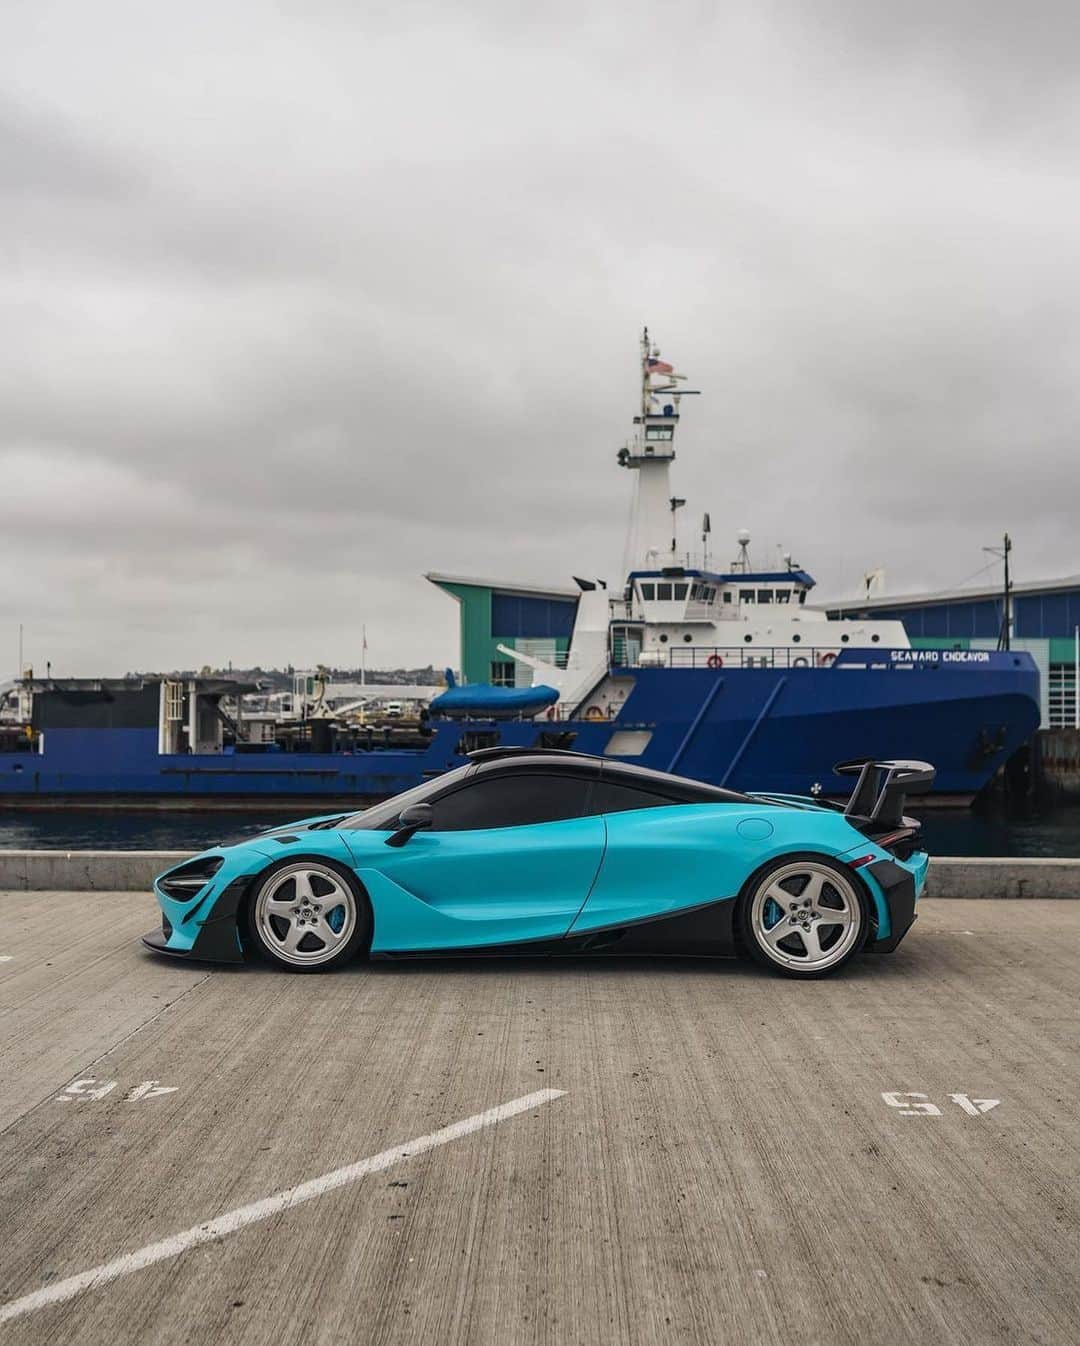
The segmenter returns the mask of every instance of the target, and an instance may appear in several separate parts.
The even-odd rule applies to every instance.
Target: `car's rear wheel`
[[[248,911],[249,932],[256,948],[270,961],[294,971],[323,971],[339,967],[349,960],[369,941],[371,928],[370,905],[355,879],[343,869],[329,862],[313,859],[299,859],[276,864],[257,878]]]
[[[789,976],[814,977],[836,972],[861,950],[869,933],[870,920],[866,896],[859,882],[839,865],[821,856],[791,856],[754,875],[740,901],[739,930],[744,948],[759,962]]]

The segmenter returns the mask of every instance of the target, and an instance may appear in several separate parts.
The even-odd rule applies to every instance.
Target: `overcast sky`
[[[456,659],[456,607],[421,577],[429,569],[565,584],[572,573],[618,579],[632,478],[614,464],[636,402],[638,332],[643,321],[703,396],[685,404],[675,479],[690,541],[705,508],[721,560],[745,526],[761,563],[781,544],[818,578],[822,597],[853,593],[864,570],[884,565],[892,593],[956,585],[988,562],[980,548],[1012,531],[1018,580],[1076,572],[1080,489],[1080,44],[1075,0],[1028,6],[991,0],[735,0],[731,3],[301,0],[283,4],[6,1],[0,13],[0,501],[0,673],[14,671],[20,620],[34,667],[72,675],[207,664],[357,663],[365,621],[373,666]]]

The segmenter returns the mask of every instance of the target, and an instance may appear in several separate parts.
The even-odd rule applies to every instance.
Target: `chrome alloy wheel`
[[[349,942],[355,932],[358,918],[356,899],[343,879],[334,869],[308,861],[276,870],[266,879],[256,896],[252,915],[255,931],[269,953],[282,961],[295,966],[317,966],[331,961]]]
[[[752,897],[750,911],[751,933],[767,958],[788,970],[822,972],[841,962],[859,941],[863,923],[862,905],[852,883],[833,868],[806,858],[780,867],[766,875]]]

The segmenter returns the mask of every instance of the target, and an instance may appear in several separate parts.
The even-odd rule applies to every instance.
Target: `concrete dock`
[[[0,893],[0,1206],[0,1340],[15,1343],[667,1342],[736,1343],[1075,1343],[1080,1337],[1078,1212],[1080,903],[1055,901],[926,901],[916,927],[896,955],[863,961],[834,979],[796,984],[729,960],[533,960],[351,966],[337,975],[294,976],[259,965],[227,970],[155,959],[137,940],[157,919],[150,898],[136,893]]]

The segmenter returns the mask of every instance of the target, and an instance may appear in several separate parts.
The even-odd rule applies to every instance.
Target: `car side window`
[[[454,831],[522,826],[581,817],[584,812],[589,785],[588,778],[537,773],[481,777],[433,801],[432,831]]]
[[[612,780],[602,780],[594,783],[589,799],[588,808],[589,814],[612,813],[648,808],[669,806],[680,802],[623,782]]]

